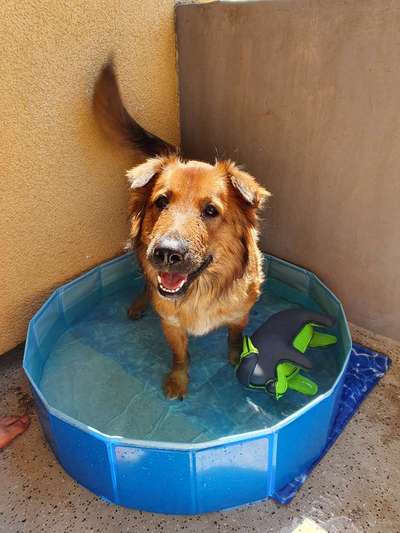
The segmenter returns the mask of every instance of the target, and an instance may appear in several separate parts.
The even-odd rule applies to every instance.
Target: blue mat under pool
[[[336,419],[325,448],[318,459],[300,475],[273,496],[278,503],[287,504],[293,499],[313,469],[336,441],[364,399],[389,369],[391,362],[390,358],[360,345],[353,343],[351,355],[345,377],[345,381]]]

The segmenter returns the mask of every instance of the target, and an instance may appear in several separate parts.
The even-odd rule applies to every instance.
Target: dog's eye
[[[165,209],[168,205],[169,201],[167,196],[163,195],[160,195],[155,202],[155,204],[160,210]]]
[[[206,205],[203,211],[203,215],[206,217],[212,218],[218,216],[219,213],[217,209],[214,205],[210,204],[207,204],[209,205]]]

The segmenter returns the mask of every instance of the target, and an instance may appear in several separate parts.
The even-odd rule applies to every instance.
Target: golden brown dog
[[[105,128],[123,141],[139,147],[153,158],[128,171],[130,190],[130,237],[134,245],[147,282],[147,291],[130,307],[129,314],[133,319],[140,318],[149,297],[161,319],[162,327],[173,354],[172,369],[165,382],[165,392],[168,398],[183,398],[188,390],[188,335],[202,335],[221,326],[228,326],[229,361],[233,364],[237,362],[241,347],[241,335],[251,309],[258,297],[263,279],[261,254],[257,246],[258,232],[258,211],[269,194],[254,178],[229,161],[218,161],[213,165],[202,162],[182,160],[167,143],[143,130],[128,114],[122,103],[112,67],[109,65],[103,69],[96,86],[94,99],[95,111]]]

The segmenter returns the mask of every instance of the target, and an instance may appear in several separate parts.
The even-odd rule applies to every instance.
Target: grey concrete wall
[[[254,2],[214,3],[177,7],[177,22],[183,152],[191,157],[209,160],[217,153],[243,163],[274,195],[265,214],[262,244],[267,251],[313,270],[330,286],[343,301],[349,318],[356,323],[393,338],[400,338],[400,94],[400,2],[379,0],[346,1],[340,0],[275,0]]]

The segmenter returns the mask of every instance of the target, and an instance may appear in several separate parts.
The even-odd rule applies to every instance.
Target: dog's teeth
[[[170,293],[174,293],[178,291],[180,289],[182,285],[181,284],[178,288],[174,289],[170,289],[165,287],[161,284],[160,283],[161,288],[166,292]]]
[[[186,282],[186,279],[182,280],[177,288],[173,289],[170,289],[166,287],[162,284],[162,281],[160,276],[157,276],[157,278],[160,288],[164,291],[172,294],[178,292],[183,286]]]

